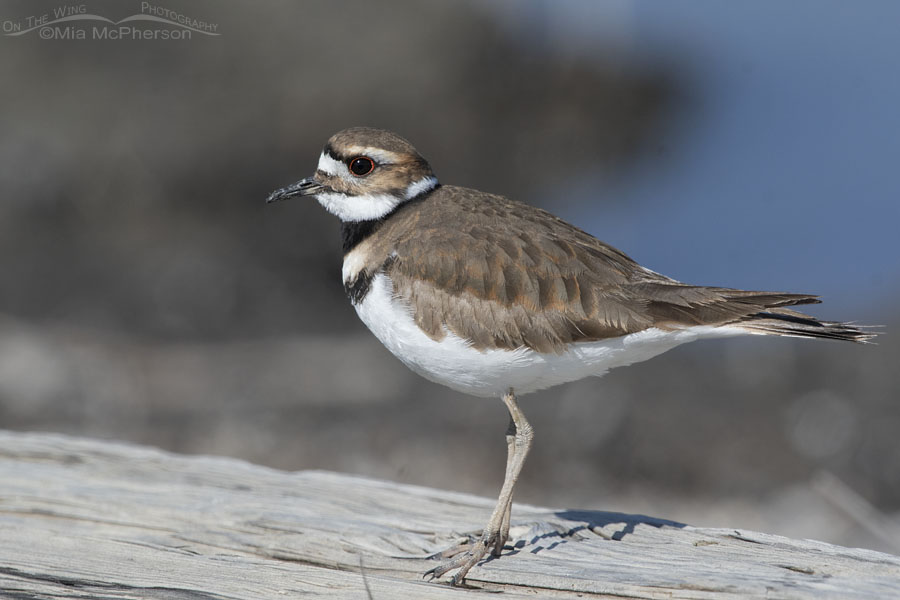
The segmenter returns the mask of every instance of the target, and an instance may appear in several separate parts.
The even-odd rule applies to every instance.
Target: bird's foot
[[[471,568],[477,564],[491,548],[494,556],[499,556],[508,535],[501,535],[499,528],[495,530],[485,529],[482,535],[477,539],[471,538],[459,544],[430,557],[444,559],[440,565],[428,571],[422,575],[431,579],[440,578],[448,572],[459,569],[451,578],[449,583],[453,586],[460,586],[464,584],[465,577]]]

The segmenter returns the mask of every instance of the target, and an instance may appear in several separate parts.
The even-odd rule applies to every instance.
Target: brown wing
[[[560,352],[571,342],[594,341],[633,333],[651,327],[673,327],[734,322],[776,307],[818,302],[814,296],[689,286],[643,268],[623,253],[545,211],[500,197],[462,188],[439,188],[426,199],[401,208],[380,229],[378,254],[393,257],[383,268],[394,283],[394,292],[410,305],[417,325],[430,337],[441,340],[447,330],[470,342],[478,349],[527,347],[542,352]]]

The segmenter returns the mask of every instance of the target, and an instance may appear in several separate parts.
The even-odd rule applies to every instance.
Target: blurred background
[[[502,403],[466,397],[415,377],[361,325],[341,289],[339,223],[312,201],[263,205],[268,192],[312,173],[324,141],[338,129],[363,124],[398,130],[429,158],[442,181],[508,195],[556,212],[655,270],[691,283],[822,294],[825,303],[810,310],[819,317],[885,325],[886,334],[871,346],[783,339],[733,339],[692,344],[638,365],[521,399],[538,434],[515,498],[531,504],[644,513],[698,525],[748,528],[900,553],[900,239],[900,112],[900,3],[824,1],[762,2],[578,0],[327,2],[85,1],[85,12],[116,21],[160,7],[215,26],[214,36],[195,31],[189,39],[96,39],[97,21],[66,21],[48,33],[16,26],[67,4],[5,0],[0,7],[0,429],[59,432],[149,444],[178,452],[234,456],[283,469],[329,469],[495,497],[503,476],[506,416]],[[143,30],[184,30],[162,22],[131,22]],[[87,39],[65,38],[65,28],[86,30]]]

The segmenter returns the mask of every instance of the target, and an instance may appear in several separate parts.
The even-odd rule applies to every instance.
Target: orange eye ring
[[[363,156],[358,156],[350,159],[347,163],[348,169],[354,176],[363,177],[367,175],[373,171],[375,167],[375,161],[369,157]]]

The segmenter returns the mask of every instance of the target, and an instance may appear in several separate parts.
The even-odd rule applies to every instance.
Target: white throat
[[[434,176],[428,176],[412,183],[404,191],[402,195],[384,194],[372,194],[352,195],[336,192],[325,192],[314,195],[318,202],[329,212],[346,222],[357,222],[381,219],[395,210],[399,205],[433,189],[439,184]],[[330,175],[353,181],[354,177],[350,174],[346,165],[323,152],[318,163],[318,170]]]
[[[341,193],[328,192],[316,194],[317,201],[329,212],[335,215],[344,222],[357,222],[381,219],[389,214],[400,204],[406,200],[392,195],[384,194],[377,194],[353,196]]]

